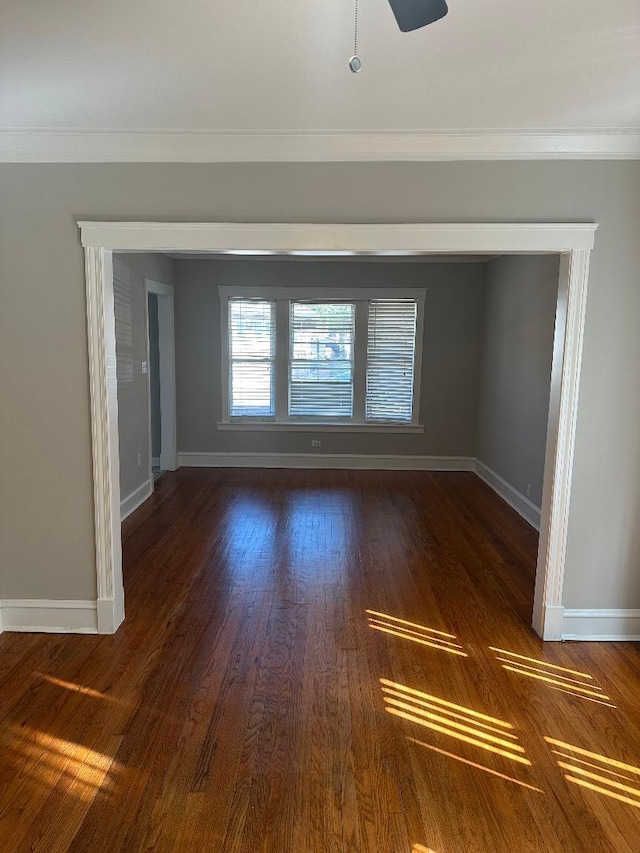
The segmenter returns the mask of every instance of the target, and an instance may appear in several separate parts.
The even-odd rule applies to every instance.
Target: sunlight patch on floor
[[[68,786],[68,792],[82,799],[92,799],[98,791],[110,792],[113,788],[113,777],[120,769],[120,764],[113,759],[123,738],[113,738],[110,744],[110,749],[104,752],[97,751],[81,744],[66,740],[26,727],[12,726],[13,738],[10,747],[15,754],[26,777],[46,787],[53,788],[61,782]]]
[[[39,677],[51,684],[58,687],[92,697],[98,699],[108,699],[114,701],[102,693],[98,691],[88,687],[74,683],[65,681],[61,679],[51,676],[38,673]]]
[[[456,754],[446,751],[435,746],[408,736],[408,741],[432,751],[441,755],[455,760],[499,778],[535,792],[544,793],[541,789],[510,776]]]
[[[574,784],[632,806],[640,809],[640,787],[634,787],[625,783],[631,781],[640,786],[640,768],[616,760],[610,759],[603,755],[589,751],[549,737],[545,737],[546,743],[559,748],[551,750],[557,757],[557,764],[564,772],[564,778]]]
[[[430,628],[377,611],[367,609],[367,617],[369,626],[373,629],[401,638],[410,640],[416,643],[463,657],[468,657],[461,644],[453,641],[457,639],[455,635]]]
[[[514,728],[511,724],[478,712],[385,679],[380,679],[386,711],[391,714],[457,740],[504,757],[521,764],[530,765],[531,763],[524,755],[525,749],[517,743],[517,736],[509,730]]]
[[[592,702],[612,708],[616,707],[602,688],[595,683],[591,675],[520,655],[500,649],[490,648],[496,655],[497,660],[505,671],[520,675],[541,682],[550,688]]]
[[[593,676],[589,674],[557,665],[549,663],[533,658],[525,656],[506,650],[494,647],[489,647],[491,651],[524,661],[540,666],[544,666],[551,669],[579,676],[586,679],[593,680]]]

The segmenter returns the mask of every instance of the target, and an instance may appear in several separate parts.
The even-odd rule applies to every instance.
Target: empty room
[[[0,21],[0,852],[267,851],[271,853],[531,853],[634,852],[640,848],[640,290],[640,15],[635,3],[510,4],[497,0],[482,7],[426,0],[256,6],[133,1],[117,11],[100,3],[34,5],[7,0]]]

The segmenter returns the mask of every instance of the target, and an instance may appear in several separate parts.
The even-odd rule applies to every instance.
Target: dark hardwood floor
[[[496,853],[612,851],[630,853],[640,850],[640,656],[637,644],[543,644],[530,630],[537,534],[472,474],[184,469],[159,479],[154,496],[123,526],[127,620],[114,637],[7,634],[0,636],[0,851],[113,853],[143,851],[326,853],[344,851],[386,853]]]

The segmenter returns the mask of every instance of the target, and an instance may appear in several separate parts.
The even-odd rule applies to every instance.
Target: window
[[[351,418],[353,413],[353,369],[354,305],[346,303],[327,303],[291,302],[291,343],[288,415],[292,417]]]
[[[371,421],[411,421],[412,414],[417,305],[415,300],[378,300],[369,303],[368,326],[366,395],[366,420]]]
[[[388,291],[332,289],[321,290],[277,288],[273,289],[220,287],[223,352],[223,415],[219,428],[268,429],[312,429],[317,426],[332,429],[423,431],[418,421],[424,290],[394,291],[395,298],[389,298]]]
[[[275,413],[274,379],[275,325],[273,321],[274,301],[238,300],[229,301],[228,321],[230,377],[230,416],[235,417],[272,417]]]

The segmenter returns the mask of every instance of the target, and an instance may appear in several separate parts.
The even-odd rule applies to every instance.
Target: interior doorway
[[[171,471],[177,469],[176,424],[175,383],[174,304],[173,288],[169,285],[145,278],[145,288],[147,319],[148,392],[150,469],[154,480],[165,471]]]
[[[159,354],[158,302],[158,296],[153,293],[147,293],[147,315],[148,355],[149,394],[150,402],[149,408],[150,418],[151,469],[154,480],[162,474],[161,463],[161,446],[162,424],[160,399]]]
[[[533,621],[534,630],[545,640],[560,640],[563,636],[563,594],[577,409],[590,255],[597,226],[591,223],[501,223],[374,225],[265,224],[80,222],[85,253],[95,507],[98,632],[113,633],[125,617],[119,518],[117,383],[115,379],[115,344],[113,274],[113,252],[219,252],[234,254],[262,254],[354,256],[446,255],[477,253],[492,255],[541,253],[561,255],[541,521]],[[158,301],[159,333],[161,338],[167,302]],[[164,445],[167,422],[172,428],[175,448],[175,405],[172,420],[165,421],[162,397]],[[164,366],[160,349],[160,374]]]

